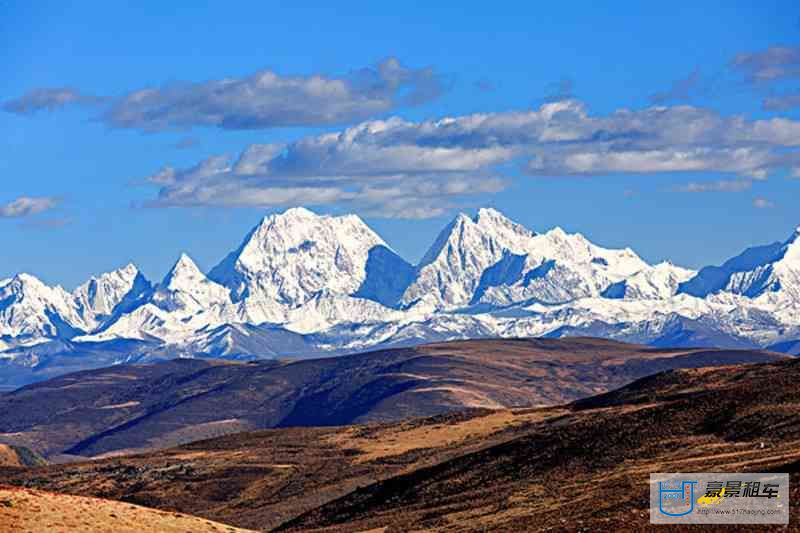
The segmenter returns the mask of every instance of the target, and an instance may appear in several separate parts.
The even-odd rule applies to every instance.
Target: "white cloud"
[[[800,76],[800,47],[773,46],[761,52],[747,53],[741,53],[735,56],[731,63],[731,67],[745,75],[746,80],[753,83],[768,82]]]
[[[30,114],[43,110],[55,110],[71,103],[105,103],[104,109],[97,118],[111,127],[134,129],[149,132],[198,127],[215,127],[234,130],[302,126],[336,125],[357,122],[404,107],[416,106],[438,98],[447,88],[447,81],[431,68],[408,68],[394,58],[388,58],[374,67],[360,69],[341,77],[330,77],[318,74],[306,76],[283,76],[270,70],[262,70],[244,78],[227,78],[202,82],[180,82],[137,90],[119,98],[101,98],[82,95],[71,89],[36,89],[18,99],[6,102],[4,109],[13,113]]]
[[[293,204],[348,204],[388,216],[420,216],[448,209],[475,196],[501,191],[510,179],[509,171],[518,168],[529,175],[552,176],[693,172],[733,174],[737,179],[690,184],[686,190],[741,190],[779,170],[797,167],[800,123],[782,118],[752,121],[740,116],[725,117],[709,110],[690,106],[654,107],[637,111],[624,109],[602,116],[591,115],[580,101],[569,100],[545,104],[537,110],[469,115],[415,123],[397,118],[365,122],[339,132],[307,137],[288,144],[250,145],[238,157],[217,156],[185,169],[166,168],[148,179],[160,192],[149,206],[268,206]]]
[[[23,196],[7,204],[0,207],[0,218],[20,218],[35,215],[49,210],[55,208],[58,202],[54,197],[27,197]]]
[[[766,111],[786,111],[800,107],[800,92],[793,92],[766,97],[762,102],[762,108]]]
[[[101,103],[104,99],[92,96],[84,95],[73,89],[64,87],[62,88],[41,88],[32,90],[19,98],[8,101],[2,106],[4,110],[11,113],[26,115],[31,115],[41,111],[54,111],[65,107],[71,104],[96,104]]]

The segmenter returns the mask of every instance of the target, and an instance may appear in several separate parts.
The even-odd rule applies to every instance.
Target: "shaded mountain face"
[[[478,287],[481,276],[485,270],[502,259],[504,252],[523,249],[525,245],[536,234],[512,222],[492,209],[482,209],[474,219],[461,214],[444,228],[418,265],[416,279],[406,290],[402,302],[407,305],[426,300],[436,306],[455,306],[467,304]]]
[[[680,286],[697,275],[694,271],[682,268],[668,262],[664,262],[654,266],[645,268],[625,279],[611,284],[601,293],[603,297],[618,299],[652,300],[667,299],[678,292]]]
[[[209,324],[219,322],[221,317],[228,315],[232,318],[235,314],[231,307],[227,289],[209,280],[186,254],[182,254],[162,282],[154,286],[140,305],[121,315],[113,322],[91,335],[82,337],[78,340],[92,342],[125,339],[147,340],[153,338],[168,340],[178,338],[182,339]]]
[[[80,312],[85,316],[90,330],[101,328],[108,321],[137,307],[142,301],[148,297],[152,288],[150,282],[141,274],[136,266],[131,263],[123,268],[92,278],[73,292],[73,297],[76,301]]]
[[[798,340],[787,341],[779,343],[770,347],[770,351],[771,350],[796,356],[800,355],[800,339],[796,339]]]
[[[0,287],[0,325],[2,333],[9,341],[35,339],[42,337],[71,337],[81,332],[80,326],[86,327],[86,320],[80,315],[78,307],[67,292],[60,287],[50,288],[35,277],[25,274],[19,274]]]
[[[398,285],[391,275],[407,276],[408,265],[388,247],[384,241],[355,215],[338,217],[320,216],[303,208],[294,208],[282,214],[267,217],[247,237],[241,246],[210,272],[209,277],[230,289],[233,302],[249,299],[293,307],[301,305],[323,290],[338,294],[350,295],[359,291],[369,277],[372,287],[366,291],[370,296],[384,298],[393,296],[400,289],[388,290],[386,295],[376,283],[375,277],[383,279],[390,287]],[[396,274],[392,271],[396,266],[402,271]],[[376,300],[388,304],[393,302]]]
[[[184,254],[161,282],[150,284],[133,265],[94,278],[71,293],[25,274],[0,282],[0,388],[9,388],[74,369],[183,356],[241,359],[300,358],[455,339],[501,337],[603,336],[622,341],[656,345],[755,348],[783,345],[800,337],[800,250],[797,231],[785,242],[752,249],[720,266],[694,271],[665,262],[651,266],[629,249],[608,249],[557,228],[538,234],[492,209],[480,209],[475,216],[459,215],[445,227],[418,265],[410,265],[356,215],[324,216],[299,207],[264,218],[233,251],[206,275]],[[120,342],[136,347],[129,354],[119,354]]]
[[[609,250],[594,245],[579,234],[569,235],[559,228],[539,235],[508,219],[494,209],[481,209],[473,219],[461,214],[444,229],[419,265],[417,278],[406,291],[403,300],[408,306],[421,301],[438,308],[455,308],[482,303],[503,305],[530,300],[536,300],[549,303],[559,303],[598,294],[610,284],[648,268],[647,264],[630,250]]]
[[[103,327],[125,313],[138,307],[147,297],[151,289],[150,284],[132,264],[123,268],[91,279],[70,294],[60,287],[49,287],[35,277],[27,274],[20,274],[0,284],[0,339],[5,337],[5,348],[23,345],[40,343],[44,339],[68,339]],[[0,351],[4,350],[4,343],[0,340]]]
[[[696,276],[680,285],[678,292],[693,295],[701,298],[719,292],[727,292],[753,298],[759,298],[769,293],[780,294],[783,298],[795,301],[800,297],[800,226],[786,242],[750,248],[741,254],[727,261],[722,265],[703,268]]]
[[[800,361],[788,360],[768,364],[673,370],[643,378],[623,388],[563,406],[502,410],[475,409],[404,422],[321,428],[289,428],[236,434],[197,442],[164,451],[7,472],[7,482],[41,489],[117,499],[158,509],[190,513],[244,527],[284,531],[332,530],[350,532],[387,528],[391,531],[411,531],[443,528],[454,531],[522,531],[582,527],[591,531],[650,531],[648,509],[648,473],[657,471],[790,472],[792,502],[800,495],[800,414],[795,386],[800,376]],[[791,506],[791,524],[800,518],[797,506]]]
[[[783,355],[755,350],[656,349],[596,339],[508,340],[462,341],[287,363],[278,361],[243,363],[182,359],[151,365],[119,365],[109,368],[70,374],[0,395],[0,442],[27,446],[47,456],[67,455],[91,457],[113,452],[160,448],[223,433],[272,427],[321,426],[392,420],[444,413],[466,408],[507,408],[558,404],[615,388],[634,379],[665,369],[780,360]]]

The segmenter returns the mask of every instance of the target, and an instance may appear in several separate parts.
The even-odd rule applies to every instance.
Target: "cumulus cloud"
[[[56,207],[58,202],[54,197],[29,197],[23,196],[7,204],[0,206],[0,218],[21,218],[30,216],[45,212]]]
[[[765,198],[759,197],[754,199],[753,206],[758,209],[770,209],[776,207],[774,203]]]
[[[236,156],[220,155],[183,169],[165,168],[147,179],[159,192],[147,205],[155,207],[224,206],[228,207],[331,204],[348,205],[381,217],[431,217],[476,197],[504,190],[516,169],[530,175],[551,177],[678,172],[728,173],[739,177],[729,183],[698,184],[692,189],[723,190],[746,188],[753,179],[764,179],[774,171],[799,167],[800,123],[788,119],[748,120],[740,116],[727,117],[705,109],[690,106],[656,107],[640,110],[622,109],[606,115],[591,115],[580,101],[570,100],[545,104],[535,110],[467,115],[417,123],[396,118],[365,122],[341,131],[303,138],[291,143],[251,145]]]
[[[741,53],[735,56],[730,65],[734,69],[743,74],[746,80],[752,83],[760,83],[800,77],[800,47],[775,46],[759,52]]]
[[[66,88],[41,88],[32,90],[19,98],[8,101],[4,103],[3,108],[7,112],[24,115],[32,115],[42,111],[55,111],[72,104],[100,104],[104,99],[94,96],[84,95],[73,89],[64,87]]]
[[[784,94],[766,97],[762,102],[762,108],[766,111],[788,111],[800,107],[800,92],[792,92]]]
[[[374,67],[360,69],[341,77],[329,77],[317,74],[308,76],[283,76],[269,70],[263,70],[243,78],[228,78],[195,83],[177,82],[158,87],[144,88],[116,98],[100,98],[82,95],[72,89],[37,89],[18,99],[6,103],[4,109],[15,113],[30,114],[43,109],[54,110],[71,103],[106,103],[97,119],[112,127],[152,132],[189,129],[195,127],[213,127],[232,130],[263,129],[282,127],[335,125],[357,122],[404,107],[417,106],[438,98],[447,88],[448,82],[431,68],[408,68],[394,58],[389,58]]]

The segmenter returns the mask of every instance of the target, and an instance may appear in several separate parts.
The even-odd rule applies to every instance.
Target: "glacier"
[[[651,266],[630,249],[607,249],[559,228],[539,233],[512,221],[495,209],[481,208],[474,217],[459,213],[440,233],[418,264],[412,266],[356,215],[328,216],[299,207],[265,217],[220,264],[205,273],[184,253],[160,282],[151,282],[132,264],[94,277],[70,293],[60,286],[50,287],[28,272],[0,281],[0,387],[9,387],[70,370],[127,362],[145,362],[175,357],[214,357],[235,359],[300,358],[460,338],[589,335],[660,346],[770,347],[796,351],[800,333],[800,227],[784,241],[749,249],[718,266],[709,266],[696,271],[665,262]]]

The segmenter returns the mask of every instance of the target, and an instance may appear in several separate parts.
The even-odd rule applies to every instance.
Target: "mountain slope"
[[[569,414],[529,424],[526,435],[511,438],[506,442],[363,487],[283,525],[279,531],[296,531],[329,528],[344,532],[386,527],[396,530],[421,530],[447,527],[448,531],[563,529],[567,523],[591,530],[650,530],[648,510],[648,473],[668,471],[790,472],[792,477],[791,499],[800,496],[796,483],[800,474],[800,406],[794,389],[800,374],[800,360],[774,364],[673,371],[646,378],[617,391],[574,403]],[[793,524],[800,514],[793,506],[790,519]]]
[[[186,254],[182,254],[165,278],[149,292],[148,296],[136,307],[96,333],[78,338],[79,341],[92,342],[120,339],[148,340],[154,338],[166,341],[181,339],[202,328],[212,325],[216,326],[233,316],[232,306],[227,289],[209,280]],[[226,310],[229,316],[225,318]]]
[[[796,302],[800,301],[800,226],[786,242],[746,249],[742,254],[727,261],[719,267],[705,267],[694,278],[680,285],[679,292],[700,297],[704,297],[722,291],[754,298],[765,297],[779,293],[782,299],[787,299]]]
[[[0,288],[0,335],[23,342],[27,339],[36,339],[42,337],[71,337],[82,332],[87,326],[70,294],[60,287],[51,288],[35,277],[27,274],[18,274]]]
[[[158,533],[211,532],[226,531],[232,533],[244,533],[250,531],[203,519],[173,512],[168,513],[120,502],[95,498],[79,497],[0,485],[0,525],[7,531],[81,531],[87,533],[102,533],[110,531],[121,533]]]
[[[539,235],[511,221],[495,210],[482,208],[473,219],[461,214],[445,228],[420,263],[416,280],[408,288],[403,298],[405,304],[449,309],[478,304],[503,306],[518,302],[534,300],[550,303],[561,303],[584,297],[596,296],[609,287],[650,267],[630,250],[611,250],[598,247],[579,234],[570,235],[558,228]],[[664,289],[657,285],[656,294],[672,293],[670,286]],[[651,279],[651,285],[661,280]]]
[[[246,527],[298,531],[444,530],[451,531],[524,531],[536,529],[575,529],[629,531],[651,531],[647,512],[649,472],[661,471],[768,471],[791,472],[791,501],[800,496],[800,414],[795,385],[800,376],[800,361],[790,360],[769,364],[671,371],[642,379],[619,390],[565,406],[508,410],[472,410],[397,423],[323,428],[290,428],[229,435],[162,451],[12,472],[7,476],[10,483],[54,491],[116,499],[160,509],[177,510]],[[791,524],[800,518],[797,507],[791,505]]]
[[[119,365],[109,368],[71,374],[36,384],[0,396],[0,442],[26,446],[49,457],[59,454],[93,456],[113,452],[159,448],[218,434],[269,427],[336,425],[429,416],[466,408],[503,408],[557,404],[606,391],[645,375],[665,369],[779,360],[785,356],[756,350],[657,349],[596,339],[510,339],[443,343],[296,362],[269,361],[245,363],[180,359],[153,365]]]
[[[536,234],[512,222],[493,209],[481,209],[473,219],[461,214],[443,229],[418,266],[416,278],[403,295],[403,304],[410,305],[423,301],[429,305],[450,307],[468,304],[479,284],[482,275],[485,270],[501,260],[505,251],[521,253],[526,249],[526,243]]]
[[[0,444],[0,467],[19,467],[26,468],[46,465],[47,461],[38,454],[27,448],[12,445]]]
[[[611,284],[600,294],[607,298],[642,299],[657,300],[670,298],[677,293],[681,284],[696,276],[697,272],[674,265],[669,262],[663,262],[653,266],[648,266],[623,280]]]
[[[151,288],[150,282],[141,274],[136,266],[131,263],[123,268],[94,277],[73,291],[72,295],[77,304],[79,311],[90,330],[102,328],[106,322],[138,306],[143,299],[147,298]]]

